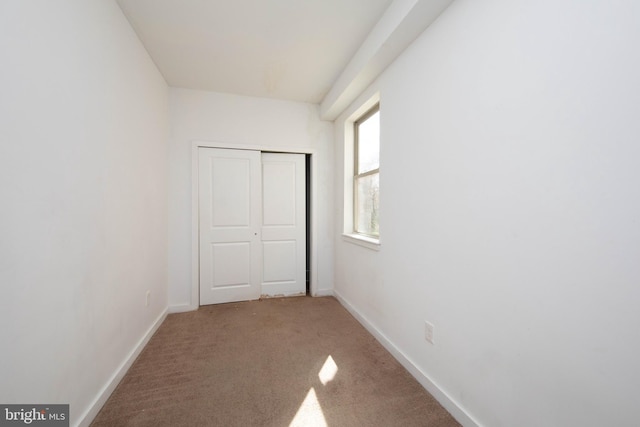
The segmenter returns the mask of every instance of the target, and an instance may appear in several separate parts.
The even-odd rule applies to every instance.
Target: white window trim
[[[354,124],[359,118],[376,105],[380,103],[380,98],[379,93],[376,93],[352,113],[344,122],[344,173],[343,226],[342,240],[354,244],[370,249],[378,251],[380,248],[380,238],[365,235],[354,232],[354,142]]]
[[[342,235],[342,240],[346,242],[354,244],[365,247],[372,250],[379,251],[381,246],[379,238],[375,238],[368,236],[356,233],[346,233]]]

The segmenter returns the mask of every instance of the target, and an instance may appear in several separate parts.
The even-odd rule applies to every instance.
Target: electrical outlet
[[[434,344],[434,325],[427,321],[425,321],[425,340],[431,343],[432,344]]]
[[[151,291],[147,291],[146,296],[146,301],[145,305],[148,306],[149,306],[151,294]]]

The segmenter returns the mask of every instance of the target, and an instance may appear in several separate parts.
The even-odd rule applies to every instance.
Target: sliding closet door
[[[304,154],[278,153],[262,153],[262,201],[262,254],[263,258],[262,295],[273,296],[305,295],[306,291],[306,249],[305,158]]]
[[[261,293],[262,261],[262,246],[260,236],[261,206],[261,153],[257,151],[205,148],[199,148],[199,195],[200,305],[258,299]]]
[[[279,153],[262,153],[258,151],[208,148],[199,148],[199,221],[200,305],[259,299],[262,296],[279,296],[304,295],[306,291],[306,253],[305,156],[301,154]]]

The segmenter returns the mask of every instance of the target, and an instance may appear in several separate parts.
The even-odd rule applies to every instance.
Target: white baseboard
[[[96,398],[81,417],[77,425],[79,427],[87,427],[92,422],[117,386],[150,339],[162,323],[166,317],[169,310],[165,309],[151,326],[112,376],[108,382],[98,394]]]
[[[334,296],[334,291],[331,289],[321,289],[319,290],[312,294],[313,297],[319,297]]]
[[[196,306],[189,304],[181,304],[177,305],[173,305],[168,307],[168,312],[169,314],[174,313],[178,313],[194,311],[198,309],[198,308],[197,304]]]
[[[453,399],[446,393],[406,355],[383,333],[375,326],[338,292],[334,290],[333,294],[344,307],[382,344],[403,367],[408,370],[411,374],[459,423],[466,427],[480,427],[480,424],[475,420]]]

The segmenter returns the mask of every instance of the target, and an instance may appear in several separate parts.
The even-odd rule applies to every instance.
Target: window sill
[[[341,236],[343,241],[358,245],[375,251],[380,251],[380,240],[375,238],[370,237],[357,234],[346,234],[346,233]]]

